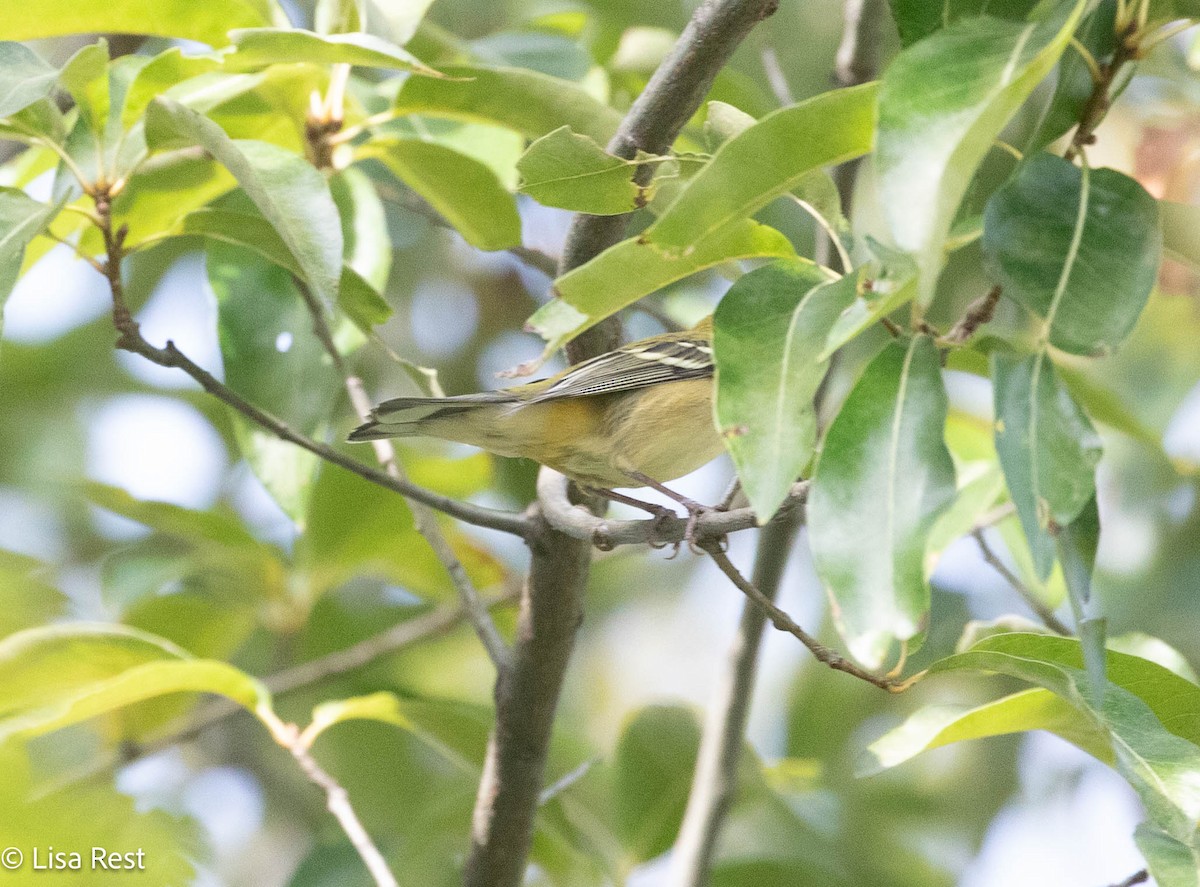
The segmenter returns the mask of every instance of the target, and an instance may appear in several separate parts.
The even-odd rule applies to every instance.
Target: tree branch
[[[530,573],[521,597],[516,637],[509,668],[499,673],[495,690],[496,722],[489,741],[472,823],[471,851],[465,866],[464,882],[467,887],[514,887],[522,883],[542,786],[557,704],[576,633],[583,617],[583,601],[590,560],[589,546],[557,532],[535,511],[536,529],[529,537],[532,551]]]
[[[700,105],[717,75],[752,28],[777,10],[779,0],[706,0],[696,11],[670,53],[655,72],[606,147],[609,153],[632,160],[639,150],[651,154],[666,154],[680,131]],[[567,234],[560,266],[560,274],[583,264],[623,238],[630,215],[597,216],[577,214]],[[571,363],[614,349],[620,341],[619,321],[612,317],[585,332],[566,347]],[[637,170],[635,181],[644,185],[653,171],[648,165]]]
[[[557,701],[583,611],[582,606],[590,560],[590,544],[557,531],[539,511],[532,515],[538,529],[526,535],[532,550],[530,576],[522,599],[511,667],[499,676],[496,688],[496,718],[474,811],[471,849],[465,868],[466,887],[517,887],[523,879]],[[696,11],[670,55],[661,64],[624,119],[608,148],[615,155],[632,159],[638,150],[664,154],[699,106],[715,77],[752,26],[775,11],[778,0],[707,0]],[[621,239],[628,217],[575,216],[558,270],[566,273]],[[620,337],[616,321],[602,324],[567,347],[568,358],[574,363],[613,348]]]
[[[119,335],[116,344],[118,348],[137,354],[162,367],[182,370],[207,392],[269,432],[365,479],[470,524],[524,537],[529,532],[530,522],[524,515],[462,502],[389,475],[294,430],[281,420],[247,401],[180,351],[170,339],[162,349],[151,344],[144,338],[125,301],[121,272],[121,262],[124,256],[124,230],[113,232],[108,196],[101,194],[95,198],[106,254],[103,271],[109,285],[113,306],[113,321]]]
[[[752,600],[746,600],[737,634],[728,655],[727,665],[707,712],[687,806],[672,854],[672,865],[668,883],[672,887],[700,887],[705,883],[711,864],[719,832],[737,791],[737,775],[757,670],[758,659],[767,619],[766,612]],[[774,601],[795,534],[804,515],[797,509],[764,527],[757,544],[753,583],[768,600]]]
[[[683,542],[687,522],[686,518],[615,520],[595,515],[583,505],[572,503],[568,497],[568,479],[546,468],[538,477],[538,499],[546,520],[555,529],[574,539],[588,541],[602,550],[610,550],[620,545]],[[728,511],[715,510],[702,513],[696,524],[696,538],[717,538],[759,526],[752,508],[747,507]],[[780,520],[787,511],[803,504],[807,495],[808,481],[795,483],[776,520]]]
[[[417,531],[427,542],[451,579],[467,617],[497,670],[501,672],[507,665],[509,650],[460,560],[438,525],[436,514],[429,506],[411,500],[409,504]],[[361,379],[350,369],[337,347],[325,317],[325,309],[302,280],[296,282],[312,318],[314,332],[343,381],[352,405],[362,422],[370,419],[372,406]],[[372,440],[372,446],[377,459],[389,477],[398,482],[407,484],[408,480],[398,459],[391,439]]]

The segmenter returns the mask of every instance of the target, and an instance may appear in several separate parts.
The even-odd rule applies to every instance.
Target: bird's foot
[[[627,471],[631,479],[657,490],[683,507],[688,513],[683,540],[692,552],[698,554],[703,552],[703,548],[698,544],[698,532],[700,519],[706,514],[724,510],[723,506],[707,506],[675,491],[640,472]],[[671,557],[678,554],[680,543],[676,543],[676,548]],[[725,545],[725,540],[721,539],[718,544]]]

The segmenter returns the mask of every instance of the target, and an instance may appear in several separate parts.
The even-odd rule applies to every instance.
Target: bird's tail
[[[348,437],[349,442],[362,442],[387,438],[427,435],[443,436],[431,431],[431,424],[450,417],[460,417],[465,413],[484,407],[514,402],[516,398],[502,392],[487,392],[453,397],[402,397],[383,402],[372,411],[370,420],[352,431]]]

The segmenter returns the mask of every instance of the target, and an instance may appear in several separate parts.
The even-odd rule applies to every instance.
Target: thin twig
[[[843,28],[842,37],[836,52],[834,73],[836,82],[842,86],[852,86],[868,82],[876,76],[879,69],[880,54],[883,50],[882,29],[891,16],[887,12],[885,0],[845,0],[843,7]]]
[[[1145,883],[1150,880],[1150,872],[1146,869],[1142,869],[1120,882],[1112,885],[1112,887],[1134,887],[1134,885]]]
[[[118,347],[140,355],[160,366],[180,369],[200,384],[203,389],[281,439],[293,443],[331,463],[348,470],[369,481],[398,493],[411,501],[420,502],[467,523],[524,537],[530,530],[529,520],[521,514],[479,506],[453,499],[410,483],[397,480],[382,472],[296,431],[274,416],[250,404],[185,355],[169,340],[163,349],[149,344],[139,333],[126,333],[118,343]]]
[[[1003,562],[992,549],[986,539],[982,529],[975,529],[972,533],[984,559],[1020,596],[1046,626],[1056,633],[1065,636],[1071,636],[1072,632],[1007,566]]]
[[[367,480],[468,523],[525,537],[531,524],[524,515],[462,502],[390,476],[307,436],[294,430],[281,420],[250,403],[181,352],[170,339],[162,349],[151,345],[144,337],[125,300],[120,268],[123,257],[124,230],[113,232],[111,224],[110,205],[106,196],[102,195],[95,199],[107,256],[102,268],[109,285],[113,306],[113,322],[119,334],[116,347],[137,354],[162,367],[181,369],[210,394],[281,439],[292,443]]]
[[[498,671],[506,668],[510,652],[460,560],[438,525],[436,514],[431,508],[418,502],[409,502],[415,528],[426,541],[449,576],[473,628]],[[350,368],[337,347],[326,319],[324,307],[304,282],[296,279],[297,286],[312,316],[314,332],[343,381],[352,405],[361,420],[365,422],[371,418],[372,405],[361,380]],[[407,478],[390,439],[372,440],[376,458],[389,476],[399,483],[408,483]]]
[[[923,672],[906,679],[881,677],[863,669],[820,642],[807,632],[752,583],[743,576],[726,555],[719,542],[711,539],[702,539],[697,543],[713,560],[731,582],[762,609],[776,629],[793,635],[807,647],[817,660],[834,670],[838,670],[892,693],[897,693],[905,691],[920,678]]]
[[[527,266],[553,279],[557,273],[558,261],[552,256],[542,251],[521,245],[507,248],[507,252]]]
[[[1119,73],[1126,64],[1139,58],[1138,25],[1130,21],[1117,35],[1116,49],[1110,61],[1099,64],[1099,76],[1093,75],[1093,90],[1086,101],[1077,127],[1065,152],[1066,159],[1073,160],[1081,154],[1087,146],[1094,144],[1096,130],[1105,118],[1111,106],[1113,98],[1111,91]]]
[[[777,54],[773,46],[767,45],[761,50],[760,58],[768,84],[778,102],[783,106],[789,106],[795,103],[795,98],[781,65]]]
[[[754,600],[746,599],[736,636],[728,655],[727,664],[707,711],[687,805],[672,854],[668,886],[673,887],[698,887],[706,882],[720,831],[736,793],[745,732],[750,710],[760,651],[767,619],[766,613]],[[802,512],[794,509],[788,516],[765,527],[759,537],[755,559],[753,583],[767,600],[774,601],[795,534],[802,520]]]
[[[100,273],[105,275],[105,269],[103,263],[93,257],[82,252],[78,245],[71,242],[53,232],[50,228],[46,228],[40,233],[50,239],[55,241],[61,245],[68,247],[75,254],[77,258],[87,263]]]
[[[295,725],[283,722],[269,709],[260,709],[255,713],[267,726],[276,742],[288,750],[308,779],[325,793],[327,809],[336,819],[378,887],[398,887],[398,883],[386,861],[354,810],[346,789],[330,774],[321,767],[302,740],[302,735]]]
[[[999,284],[991,288],[988,293],[971,303],[964,315],[946,334],[941,340],[941,344],[954,345],[961,345],[971,338],[978,329],[992,319],[1001,296],[1002,288]]]

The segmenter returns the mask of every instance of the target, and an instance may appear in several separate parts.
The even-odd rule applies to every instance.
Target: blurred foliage
[[[894,0],[881,31],[884,84],[829,91],[842,20],[840,2],[786,3],[739,50],[667,157],[614,158],[603,147],[698,4],[331,0],[295,4],[24,0],[0,21],[0,47],[0,144],[15,151],[0,169],[0,306],[13,316],[0,355],[0,845],[32,848],[145,850],[146,871],[88,875],[87,883],[370,884],[360,859],[269,728],[275,717],[303,726],[404,884],[457,884],[491,721],[493,670],[471,631],[457,625],[345,669],[319,666],[453,602],[455,590],[400,497],[270,436],[187,381],[115,351],[106,301],[75,282],[106,246],[76,175],[120,185],[110,210],[130,252],[122,268],[128,301],[155,346],[172,339],[238,393],[301,432],[337,446],[355,423],[339,361],[375,396],[496,387],[495,377],[619,310],[631,333],[698,319],[740,277],[717,317],[723,424],[767,424],[780,391],[796,399],[790,424],[731,447],[760,516],[773,512],[800,465],[824,466],[789,588],[815,592],[812,564],[835,600],[820,636],[882,666],[895,649],[939,675],[896,697],[821,667],[771,661],[712,874],[713,885],[952,885],[1021,791],[1019,741],[993,737],[860,778],[868,746],[881,769],[951,741],[1047,728],[1119,769],[1147,812],[1136,839],[1160,885],[1186,885],[1197,853],[1197,691],[1186,662],[1200,662],[1200,364],[1197,296],[1200,105],[1193,51],[1170,39],[1140,62],[1080,169],[1045,153],[1085,112],[1092,74],[1070,37],[1103,61],[1113,53],[1118,3],[952,2],[936,16],[923,3]],[[733,630],[732,590],[690,561],[629,548],[597,557],[575,666],[569,674],[534,836],[529,883],[584,886],[657,879],[687,805],[701,727],[691,702],[704,702]],[[977,523],[1031,596],[1053,610],[1082,595],[1050,532],[1084,530],[1098,501],[1101,534],[1091,588],[1116,636],[1103,684],[1083,664],[1095,645],[1012,630],[1027,607],[973,552]],[[410,478],[442,494],[520,510],[531,497],[535,465],[423,440],[396,448]],[[628,241],[553,283],[510,246],[558,253],[570,210],[611,214],[638,207]],[[450,544],[485,597],[510,593],[526,563],[519,542],[440,520]],[[938,337],[888,346],[879,318],[926,320],[944,334],[996,280],[1007,287],[992,322],[938,365]],[[194,420],[194,439],[121,428],[119,454],[100,441],[131,396],[147,416],[168,404]],[[222,832],[228,797],[203,796],[204,779],[224,766],[250,774],[261,816],[247,802]],[[828,230],[856,266],[840,280],[807,262]],[[822,166],[865,154],[880,147],[841,196]],[[316,663],[318,675],[270,696],[257,680]],[[177,735],[214,703],[202,694],[230,697],[246,709]],[[1200,11],[1179,0],[1148,5],[1151,25]],[[343,64],[354,65],[337,117],[323,107]],[[138,41],[93,42],[63,35],[142,30]],[[66,871],[38,873],[38,884],[81,883]],[[493,610],[502,634],[515,632],[511,607]],[[512,334],[529,319],[551,346]],[[993,430],[990,379],[1006,433]],[[847,502],[882,510],[867,522]],[[837,302],[815,312],[809,292]]]

